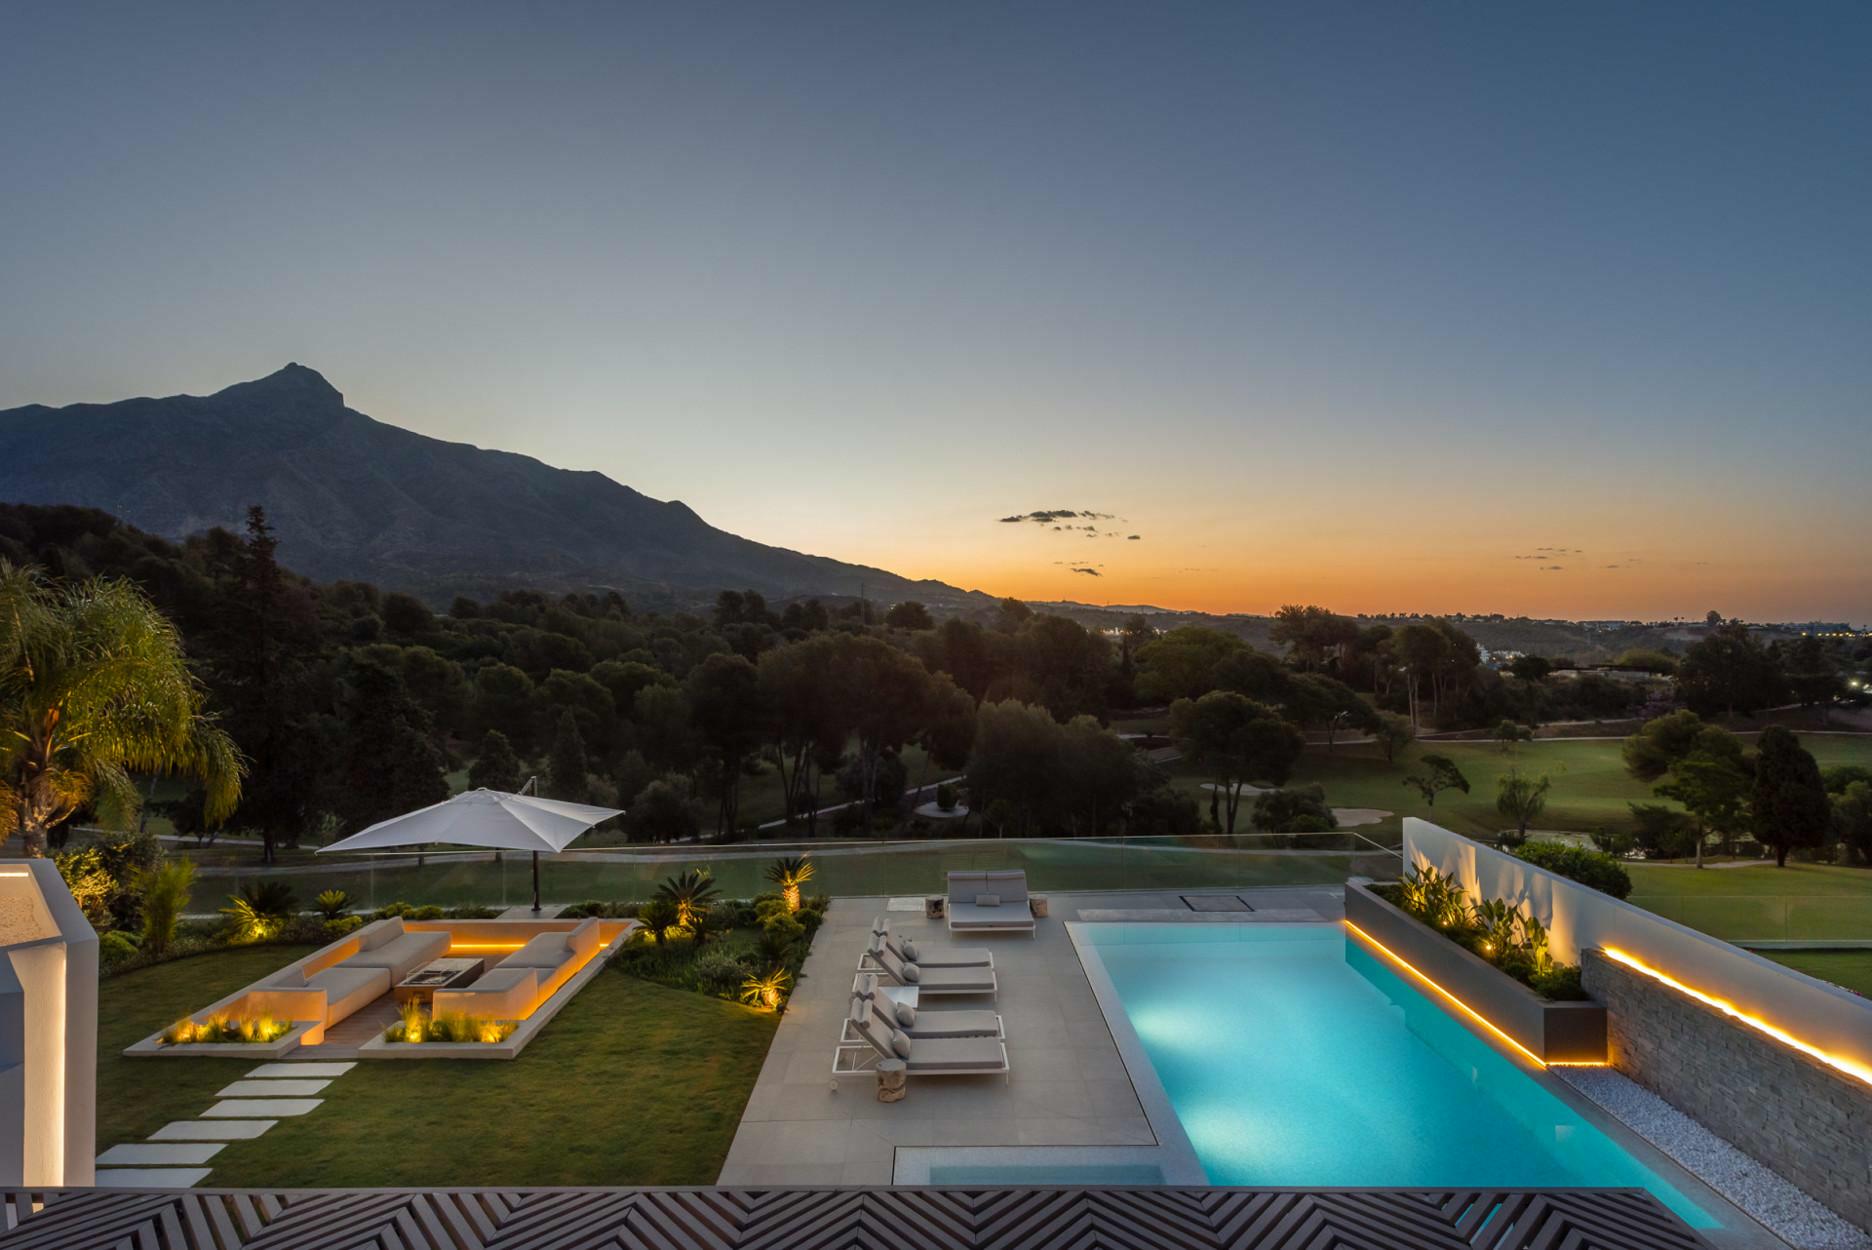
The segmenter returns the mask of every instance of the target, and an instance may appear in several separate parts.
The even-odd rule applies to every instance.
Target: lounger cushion
[[[911,1052],[911,1040],[901,1029],[893,1029],[891,1036],[891,1046],[898,1056],[908,1060]]]
[[[996,1014],[988,1010],[932,1010],[919,1013],[919,1021],[916,1028],[906,1029],[914,1045],[921,1045],[925,1040],[976,1036],[994,1037],[1001,1031]]]
[[[977,989],[986,992],[996,987],[993,975],[988,969],[926,969],[921,971],[921,984],[925,989],[958,991]]]
[[[353,968],[340,965],[315,974],[306,981],[307,986],[324,989],[327,996],[326,1024],[334,1024],[391,990],[390,972],[379,968]]]
[[[401,981],[420,967],[445,954],[451,939],[446,931],[407,931],[386,941],[352,955],[339,966],[349,968],[382,968],[389,972],[393,983]]]
[[[908,941],[900,941],[887,937],[886,944],[905,961],[918,963],[923,968],[944,967],[988,967],[993,965],[992,953],[985,948],[958,946],[941,943],[914,944]]]
[[[564,932],[545,932],[537,935],[501,960],[500,966],[512,968],[555,968],[569,957],[567,942],[568,934]]]
[[[991,1039],[971,1038],[942,1039],[941,1038],[913,1040],[910,1054],[904,1058],[910,1072],[929,1069],[979,1069],[987,1071],[1001,1071],[1006,1065],[1006,1054],[1002,1044]]]
[[[950,907],[949,925],[952,930],[987,929],[1033,929],[1035,923],[1026,904],[1004,904],[997,908],[984,908],[971,903],[956,903]]]

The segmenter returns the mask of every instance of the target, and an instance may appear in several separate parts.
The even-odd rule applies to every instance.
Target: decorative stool
[[[889,1103],[902,1101],[907,1093],[907,1063],[900,1058],[881,1059],[876,1066],[877,1101]]]
[[[927,919],[940,920],[945,916],[946,896],[936,895],[938,896],[925,896],[925,913]]]
[[[1049,912],[1049,904],[1048,897],[1043,894],[1031,894],[1029,898],[1031,914],[1036,919],[1048,917]]]

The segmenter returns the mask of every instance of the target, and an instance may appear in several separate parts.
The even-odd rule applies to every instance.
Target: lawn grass
[[[1690,866],[1627,864],[1634,886],[1628,901],[1693,928],[1730,940],[1819,940],[1872,939],[1872,868],[1790,863],[1785,869],[1767,865],[1696,868]]]
[[[1865,996],[1872,996],[1872,950],[1821,950],[1817,951],[1772,951],[1760,952],[1776,962],[1823,980],[1831,982]]]
[[[324,1104],[308,1116],[285,1120],[257,1140],[232,1143],[215,1158],[210,1183],[231,1186],[694,1185],[714,1182],[776,1028],[777,1017],[695,993],[669,989],[609,969],[590,982],[515,1061],[365,1061],[323,1091]],[[105,981],[100,989],[99,1147],[141,1139],[168,1120],[193,1118],[213,1103],[215,1090],[246,1073],[253,1060],[122,1059],[116,1051],[176,1017],[306,952],[278,946],[204,955]]]

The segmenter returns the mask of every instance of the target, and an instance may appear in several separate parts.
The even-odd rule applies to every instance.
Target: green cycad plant
[[[798,912],[801,901],[801,887],[815,876],[815,867],[808,856],[781,857],[766,869],[765,878],[779,886],[789,912]]]
[[[196,873],[194,860],[179,857],[165,860],[155,868],[139,873],[136,884],[141,897],[142,933],[142,948],[160,957],[174,939],[182,916],[189,902]]]
[[[693,867],[667,879],[656,888],[655,897],[669,902],[676,907],[676,926],[689,930],[700,942],[704,925],[718,892],[718,888],[709,870]]]
[[[293,891],[284,881],[262,880],[247,883],[237,895],[230,896],[229,904],[220,910],[228,919],[236,942],[255,942],[267,940],[277,934],[296,909],[297,901]]]
[[[49,829],[89,806],[104,825],[127,828],[142,800],[132,774],[181,774],[199,781],[205,792],[204,817],[212,825],[227,819],[239,802],[244,765],[234,742],[203,710],[204,693],[187,666],[180,637],[172,625],[129,581],[96,579],[55,586],[35,571],[0,561],[0,822],[20,833],[24,855],[43,856]]]

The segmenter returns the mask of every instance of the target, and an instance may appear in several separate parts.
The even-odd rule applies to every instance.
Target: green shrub
[[[321,921],[323,941],[336,940],[360,928],[365,922],[363,917],[355,915],[345,915]]]
[[[1543,969],[1532,972],[1527,979],[1528,984],[1545,998],[1556,1001],[1582,1001],[1588,999],[1581,982],[1581,970],[1579,966],[1554,962],[1549,964]]]
[[[957,788],[951,783],[945,782],[938,785],[936,792],[936,802],[938,809],[944,812],[949,812],[954,810],[958,802]]]
[[[184,857],[164,861],[155,867],[140,870],[135,884],[140,894],[143,929],[142,945],[155,956],[160,956],[174,940],[181,918],[189,903],[196,872],[195,862]]]
[[[101,935],[99,939],[99,960],[101,967],[108,969],[113,968],[136,956],[139,951],[139,945],[134,936],[121,930],[111,930]]]
[[[1510,852],[1525,861],[1620,899],[1626,898],[1631,892],[1632,882],[1624,867],[1612,855],[1600,850],[1591,850],[1567,843],[1548,840],[1532,840]]]
[[[805,926],[796,916],[782,911],[767,917],[762,926],[762,935],[759,942],[759,950],[768,963],[786,964],[794,960],[805,945],[807,934]]]
[[[746,956],[724,948],[710,949],[695,957],[690,968],[698,989],[717,997],[732,998],[738,994],[744,982],[754,973],[754,962]]]

